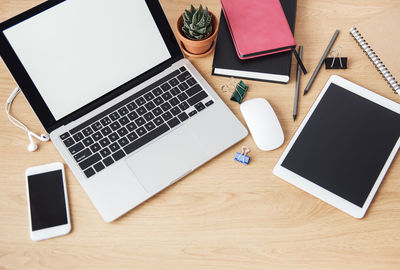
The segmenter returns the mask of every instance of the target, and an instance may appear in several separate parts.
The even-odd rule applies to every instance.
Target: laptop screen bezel
[[[183,58],[182,53],[160,4],[158,0],[144,0],[146,3],[159,30],[171,56],[169,59],[114,89],[110,89],[109,92],[86,105],[58,120],[56,120],[18,57],[16,53],[5,36],[4,31],[9,28],[57,5],[68,0],[50,0],[32,8],[12,18],[0,23],[0,55],[18,85],[39,119],[46,131],[49,133],[61,126],[65,125],[79,118],[109,101],[154,76],[167,68],[177,61]]]

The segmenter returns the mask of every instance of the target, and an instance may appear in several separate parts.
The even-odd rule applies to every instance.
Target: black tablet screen
[[[331,84],[287,155],[282,164],[285,168],[309,180],[327,190],[351,202],[359,207],[363,206],[376,180],[400,136],[400,115],[341,87],[335,84]]]

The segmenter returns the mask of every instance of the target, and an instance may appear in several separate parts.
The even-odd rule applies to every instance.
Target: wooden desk
[[[396,157],[365,218],[357,220],[279,179],[271,171],[286,145],[330,75],[338,74],[399,103],[400,98],[394,94],[347,32],[353,24],[398,5],[397,1],[362,1],[298,0],[297,20],[295,37],[298,43],[304,45],[304,62],[310,72],[302,77],[301,90],[304,88],[336,28],[342,30],[335,44],[343,46],[343,55],[349,57],[349,69],[344,71],[327,71],[323,68],[308,95],[300,97],[298,121],[294,122],[292,116],[295,70],[293,65],[291,82],[286,85],[246,81],[251,86],[246,98],[264,97],[272,104],[282,124],[286,137],[284,146],[272,152],[262,152],[257,149],[250,136],[187,177],[113,223],[109,224],[103,222],[69,169],[66,169],[73,231],[67,236],[37,243],[32,242],[29,237],[24,171],[28,166],[63,160],[51,143],[40,143],[38,152],[28,153],[26,149],[28,142],[26,134],[9,123],[3,111],[0,115],[0,172],[0,269],[230,269],[400,269],[400,156]],[[13,106],[13,113],[33,130],[40,133],[43,129],[22,95],[18,95]],[[4,20],[41,2],[40,0],[1,0],[0,5],[0,21]],[[210,76],[213,55],[200,59],[190,59],[210,84],[218,90],[227,78]],[[192,1],[174,0],[161,0],[170,23],[174,25],[178,15]],[[15,84],[5,66],[0,64],[0,103],[4,104]],[[243,145],[250,146],[252,161],[247,167],[233,161],[234,154]],[[238,118],[243,121],[238,104],[229,101],[229,96],[219,93]],[[211,10],[219,15],[220,6],[218,0],[203,0]],[[382,29],[392,35],[393,30]]]

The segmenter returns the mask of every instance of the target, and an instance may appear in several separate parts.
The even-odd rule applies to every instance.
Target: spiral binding
[[[364,52],[365,53],[367,54],[370,59],[374,64],[376,68],[381,74],[394,91],[396,93],[400,95],[400,87],[397,81],[383,63],[378,56],[368,44],[363,37],[359,32],[356,27],[354,27],[350,29],[350,33],[357,42]]]

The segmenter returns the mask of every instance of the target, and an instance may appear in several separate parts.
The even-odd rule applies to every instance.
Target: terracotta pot
[[[211,34],[208,38],[201,40],[195,40],[187,38],[183,32],[182,33],[183,20],[182,13],[177,21],[176,27],[177,29],[176,30],[178,38],[182,43],[184,47],[183,49],[185,49],[190,53],[194,55],[199,55],[200,57],[203,53],[205,55],[211,48],[213,44],[213,42],[217,36],[218,30],[219,25],[218,20],[215,15],[211,12],[210,13],[212,16],[212,30]]]

